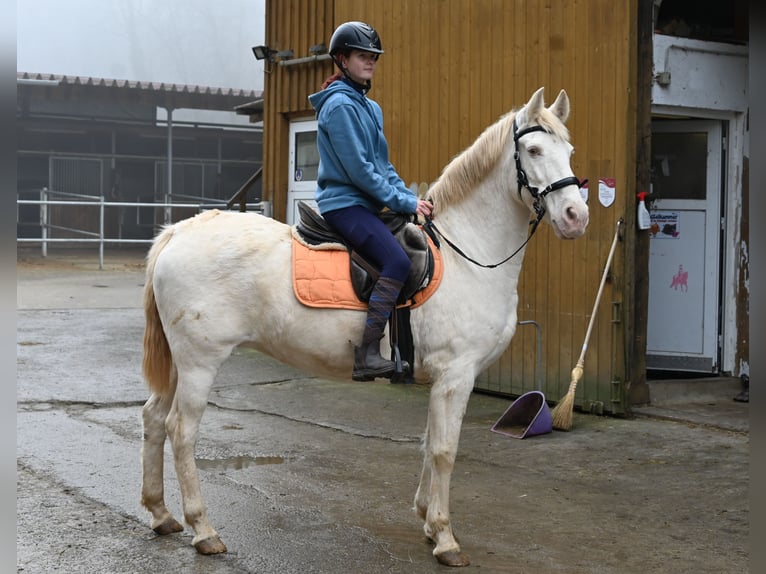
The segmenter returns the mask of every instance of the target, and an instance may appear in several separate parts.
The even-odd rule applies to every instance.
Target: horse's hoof
[[[227,552],[227,548],[218,536],[217,536],[202,540],[193,545],[195,546],[197,552],[203,555],[212,555]]]
[[[470,558],[465,554],[458,550],[451,550],[439,554],[435,554],[436,559],[440,564],[453,567],[462,567],[470,565]]]
[[[179,532],[183,532],[184,528],[178,521],[171,517],[169,518],[154,528],[153,529],[154,532],[159,535],[166,535]]]

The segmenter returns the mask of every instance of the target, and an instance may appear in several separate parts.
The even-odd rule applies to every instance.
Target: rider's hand
[[[429,201],[421,199],[417,199],[417,204],[416,213],[425,217],[427,217],[431,215],[433,209],[433,205]]]

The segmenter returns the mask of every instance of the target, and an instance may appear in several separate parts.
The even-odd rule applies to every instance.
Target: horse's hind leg
[[[183,527],[171,514],[166,507],[164,499],[164,478],[163,474],[164,460],[164,445],[166,437],[165,421],[174,395],[162,397],[153,393],[144,406],[142,411],[143,423],[142,470],[142,481],[141,502],[152,515],[151,528],[158,534],[163,535],[182,531]]]
[[[201,491],[198,473],[194,455],[200,422],[206,406],[208,395],[218,367],[196,367],[184,369],[177,363],[178,371],[178,387],[166,423],[166,427],[173,449],[175,467],[182,496],[184,517],[195,533],[192,543],[200,554],[215,554],[228,551],[209,521]]]

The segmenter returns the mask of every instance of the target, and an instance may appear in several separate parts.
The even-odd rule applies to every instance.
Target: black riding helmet
[[[379,36],[375,29],[365,23],[357,21],[349,21],[338,26],[331,37],[329,52],[336,65],[347,79],[349,81],[364,93],[371,89],[371,82],[367,81],[363,86],[352,79],[337,57],[338,52],[347,55],[354,49],[376,54],[376,58],[384,53]]]
[[[384,53],[379,36],[375,29],[365,23],[356,21],[352,21],[341,24],[334,32],[331,38],[329,52],[333,59],[338,52],[348,53],[353,49],[374,53],[379,55]]]

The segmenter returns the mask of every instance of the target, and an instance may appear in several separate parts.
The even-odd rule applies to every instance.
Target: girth
[[[328,243],[340,244],[346,247],[350,255],[350,271],[352,284],[357,297],[364,302],[368,301],[375,283],[379,276],[379,270],[351,247],[344,238],[331,228],[324,218],[303,201],[298,201],[299,220],[295,229],[306,244],[316,246]],[[434,257],[431,251],[424,230],[409,221],[406,215],[388,211],[379,214],[380,218],[386,225],[410,258],[411,266],[409,274],[398,300],[398,304],[404,304],[411,299],[414,294],[428,285],[434,273]]]

